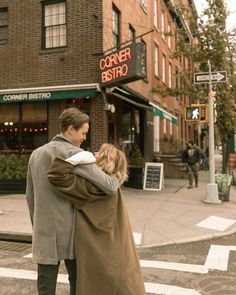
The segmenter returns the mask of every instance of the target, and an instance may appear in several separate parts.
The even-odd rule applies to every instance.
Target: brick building
[[[12,151],[24,150],[29,152],[51,139],[58,131],[57,116],[66,106],[75,105],[90,115],[91,121],[90,133],[85,147],[95,151],[101,143],[106,141],[126,146],[136,142],[140,147],[147,161],[152,161],[154,153],[160,151],[162,138],[172,136],[183,142],[190,136],[191,130],[184,120],[184,107],[188,102],[188,97],[164,97],[152,91],[156,87],[174,87],[178,81],[178,73],[192,66],[190,61],[184,58],[176,60],[172,54],[175,49],[175,37],[178,26],[183,26],[187,33],[191,44],[192,38],[187,22],[177,13],[171,13],[169,4],[173,1],[155,0],[104,1],[62,0],[32,1],[0,0],[0,150]],[[99,79],[100,75],[99,62],[101,57],[123,47],[130,45],[134,41],[146,46],[146,77],[129,83],[118,83],[108,87],[101,88]],[[192,1],[185,1],[184,5],[189,6]],[[165,34],[171,31],[172,35]]]

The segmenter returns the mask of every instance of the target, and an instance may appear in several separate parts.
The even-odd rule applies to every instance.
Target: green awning
[[[90,89],[86,88],[86,89],[60,90],[62,91],[47,91],[45,88],[45,91],[37,92],[28,92],[12,93],[8,93],[0,94],[0,103],[20,102],[41,101],[50,100],[50,101],[63,99],[72,98],[78,98],[82,97],[93,96],[95,95],[97,90],[96,88],[92,88]]]
[[[126,98],[132,102],[139,104],[140,106],[144,105],[142,106],[150,107],[149,102],[145,97],[128,87],[126,87],[122,85],[123,86],[118,87],[114,87],[114,89],[112,92],[113,94],[117,94],[124,98]]]
[[[152,107],[153,113],[157,116],[158,116],[162,119],[166,119],[173,123],[173,124],[177,124],[178,118],[168,112],[156,105],[150,102],[150,104]]]

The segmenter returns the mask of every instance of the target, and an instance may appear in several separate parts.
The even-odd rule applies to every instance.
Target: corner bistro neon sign
[[[100,76],[100,83],[101,87],[105,87],[115,85],[119,83],[126,83],[140,79],[146,77],[146,54],[145,45],[142,43],[133,43],[128,46],[104,56],[99,60]]]

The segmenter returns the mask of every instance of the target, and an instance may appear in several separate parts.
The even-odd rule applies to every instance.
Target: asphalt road
[[[147,288],[150,291],[153,286],[149,284],[154,283],[154,289],[160,291],[147,292],[147,294],[178,295],[190,295],[194,294],[207,295],[236,295],[236,246],[236,234],[233,235],[208,241],[142,249],[138,249],[138,251]],[[36,287],[36,266],[31,259],[24,256],[31,254],[31,245],[19,243],[7,242],[0,242],[0,295],[30,295],[37,294]],[[69,295],[69,286],[65,283],[58,283],[57,291],[57,295]],[[60,269],[60,274],[67,274],[63,262]],[[144,263],[152,263],[148,267]]]

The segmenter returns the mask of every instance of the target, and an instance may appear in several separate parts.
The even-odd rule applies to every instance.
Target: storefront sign
[[[110,54],[106,55],[101,58],[99,62],[100,76],[100,83],[101,87],[110,87],[116,85],[120,83],[126,83],[137,80],[142,79],[146,77],[146,49],[144,43],[132,43],[132,44]]]
[[[78,90],[67,90],[61,91],[41,92],[20,93],[9,94],[0,94],[0,103],[20,102],[27,101],[35,101],[54,100],[72,98],[77,98],[82,97],[91,96],[95,95],[96,91],[96,89],[80,89]]]

